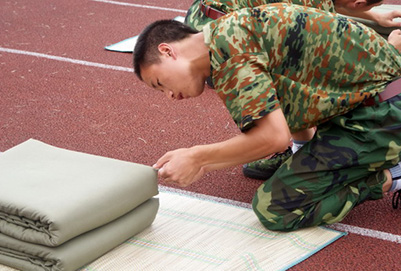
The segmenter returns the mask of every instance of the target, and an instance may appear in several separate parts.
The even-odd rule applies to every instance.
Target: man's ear
[[[354,8],[356,9],[366,7],[368,5],[366,0],[354,0],[353,5]]]
[[[158,49],[161,55],[167,58],[168,57],[173,57],[175,60],[176,56],[176,55],[173,47],[169,44],[165,43],[162,43],[158,45]]]

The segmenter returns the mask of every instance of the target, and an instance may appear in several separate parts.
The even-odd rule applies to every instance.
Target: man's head
[[[143,30],[139,36],[135,47],[133,57],[134,55],[134,69],[137,76],[142,80],[141,71],[141,67],[145,67],[154,64],[160,63],[159,45],[163,43],[170,43],[178,41],[187,38],[191,34],[195,34],[199,32],[195,30],[186,25],[174,20],[161,20],[153,23],[148,26]]]
[[[138,38],[134,51],[134,67],[136,75],[149,86],[165,93],[169,98],[178,100],[198,96],[203,92],[205,80],[205,76],[197,67],[196,61],[198,52],[196,48],[201,41],[197,40],[193,41],[199,32],[179,22],[172,20],[161,20],[153,23],[144,29]]]
[[[354,11],[359,12],[367,11],[376,6],[383,4],[383,0],[336,0],[332,2],[334,2],[336,7],[340,7],[345,9]]]

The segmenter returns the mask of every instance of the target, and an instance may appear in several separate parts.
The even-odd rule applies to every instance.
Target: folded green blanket
[[[49,246],[58,246],[77,236],[106,224],[126,214],[158,193],[156,172],[151,167],[113,159],[57,148],[35,140],[31,139],[4,152],[0,156],[0,233],[22,241]]]
[[[0,263],[22,270],[39,271],[47,270],[56,271],[72,271],[92,261],[136,234],[140,232],[152,223],[157,212],[159,203],[157,198],[152,198],[139,206],[132,211],[110,223],[74,238],[58,247],[50,247],[28,243],[0,234]]]

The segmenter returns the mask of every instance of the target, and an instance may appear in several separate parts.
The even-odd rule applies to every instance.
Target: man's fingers
[[[167,162],[169,162],[170,159],[168,153],[165,154],[160,158],[158,160],[152,167],[157,169],[161,169]]]
[[[160,167],[162,168],[159,168],[158,173],[159,178],[161,178],[165,179],[166,177],[166,175],[164,167]]]
[[[158,171],[158,177],[162,179],[166,182],[175,183],[176,181],[172,178],[171,173],[170,174],[166,168],[166,165],[168,164],[164,164],[163,167],[161,167]]]

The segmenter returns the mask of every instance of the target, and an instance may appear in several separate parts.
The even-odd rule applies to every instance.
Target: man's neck
[[[206,76],[209,76],[210,70],[210,66],[209,51],[208,47],[204,44],[204,36],[202,32],[192,35],[188,38],[184,40],[181,45],[181,52],[191,63],[192,68],[197,70]]]

